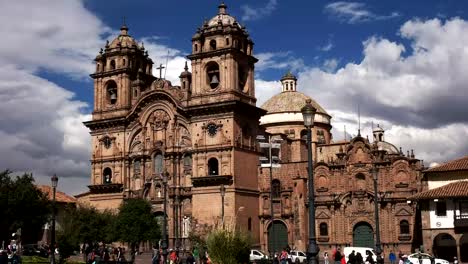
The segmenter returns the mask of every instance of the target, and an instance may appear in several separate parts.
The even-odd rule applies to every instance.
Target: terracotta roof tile
[[[73,197],[68,195],[63,192],[56,190],[56,200],[57,202],[68,203],[76,203],[77,199]],[[52,200],[53,198],[53,193],[52,188],[51,186],[43,185],[37,185],[36,187],[42,192],[47,195],[49,200]]]
[[[468,181],[457,181],[437,188],[418,193],[414,195],[409,198],[411,200],[425,200],[429,199],[448,198],[462,198],[460,197],[468,198]]]
[[[440,165],[429,169],[425,171],[426,173],[437,172],[456,171],[464,170],[468,170],[468,155],[459,159],[453,160]]]

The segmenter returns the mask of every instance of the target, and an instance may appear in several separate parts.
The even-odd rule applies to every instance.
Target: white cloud
[[[350,130],[357,121],[342,113],[356,113],[358,104],[360,105],[362,118],[370,118],[376,122],[384,123],[388,130],[388,139],[404,148],[414,148],[420,157],[432,162],[444,161],[468,153],[468,145],[461,141],[468,136],[466,110],[468,95],[466,85],[468,77],[463,71],[468,67],[468,22],[457,18],[445,21],[434,19],[425,21],[415,20],[406,22],[399,31],[399,35],[411,43],[411,47],[383,38],[373,37],[364,42],[363,58],[361,62],[348,64],[331,72],[312,67],[298,74],[301,86],[330,112],[337,111],[333,116],[333,125],[341,129],[345,123]],[[342,118],[342,122],[336,122]]]
[[[90,118],[82,112],[87,107],[86,103],[74,99],[74,94],[57,85],[18,68],[11,66],[2,66],[0,70],[0,109],[0,123],[4,125],[0,129],[0,157],[0,168],[13,170],[19,172],[32,172],[38,181],[47,182],[51,175],[55,173],[64,180],[71,177],[88,177],[90,170],[89,158],[90,152],[90,137],[88,132],[81,122]],[[67,191],[75,193],[84,190],[85,185],[79,186],[66,186]]]
[[[188,61],[189,72],[191,70],[191,66],[190,61],[184,57],[182,51],[168,47],[168,46],[158,43],[159,37],[147,37],[142,39],[148,52],[154,63],[153,68],[153,75],[159,78],[160,76],[160,72],[157,68],[161,64],[163,64],[163,67],[167,67],[162,70],[162,77],[164,77],[168,80],[174,85],[180,85],[179,74],[184,70],[185,61]]]
[[[266,52],[264,53],[259,53],[255,55],[259,60],[256,64],[256,70],[260,72],[269,69],[281,69],[290,70],[295,72],[303,68],[305,64],[302,59],[295,58],[292,54],[292,52]]]
[[[270,98],[275,95],[281,92],[281,82],[279,81],[267,81],[259,79],[255,79],[255,88],[257,100],[257,106],[260,107]]]
[[[254,20],[260,19],[271,14],[276,8],[277,6],[277,0],[269,0],[264,7],[258,8],[254,8],[248,5],[243,5],[241,8],[243,12],[243,14],[241,18],[243,21]]]
[[[330,40],[327,44],[321,47],[319,47],[319,50],[322,51],[326,52],[331,50],[334,46],[332,42]]]
[[[338,65],[338,60],[336,59],[328,59],[324,61],[322,68],[325,72],[334,72]]]
[[[373,20],[384,20],[394,18],[401,15],[397,12],[393,12],[388,15],[379,15],[375,14],[368,10],[364,3],[356,2],[351,2],[338,1],[329,4],[325,6],[324,11],[334,16],[341,21],[351,24],[360,23]]]

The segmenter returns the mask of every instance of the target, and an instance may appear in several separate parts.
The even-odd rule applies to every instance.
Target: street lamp
[[[223,230],[225,228],[224,215],[224,204],[225,190],[226,192],[224,184],[221,184],[220,188],[221,198],[221,205],[222,203],[221,210],[221,218],[222,226]]]
[[[167,251],[168,247],[167,226],[167,191],[168,177],[169,173],[167,171],[162,173],[163,187],[164,194],[163,195],[164,200],[163,207],[164,214],[163,219],[162,240],[161,246],[164,259],[164,263],[167,263],[167,257],[168,253]]]
[[[376,165],[374,164],[370,171],[373,177],[374,185],[374,192],[375,198],[374,196],[375,216],[376,236],[375,250],[377,257],[377,263],[382,264],[383,264],[383,260],[381,254],[382,252],[380,238],[380,230],[379,215],[379,211],[378,206],[379,208],[378,202],[379,204],[378,186],[377,188],[378,180],[378,173],[379,171]]]
[[[55,221],[56,215],[56,188],[58,184],[58,177],[54,174],[51,178],[51,182],[53,194],[52,203],[52,218],[51,237],[51,248],[50,246],[51,252],[51,264],[55,264],[55,233],[56,219]]]
[[[319,248],[317,244],[316,237],[315,214],[315,204],[313,174],[312,146],[312,134],[311,129],[314,124],[314,118],[316,110],[311,103],[311,99],[307,99],[306,104],[301,110],[303,117],[304,125],[307,129],[307,138],[308,160],[308,188],[309,194],[308,198],[309,202],[309,242],[307,255],[308,263],[311,264],[318,264],[318,258]]]
[[[272,230],[271,234],[272,238],[271,248],[269,247],[270,254],[270,258],[274,260],[274,256],[275,236],[274,219],[273,198],[274,196],[273,191],[273,183],[272,168],[280,168],[279,160],[278,156],[272,156],[273,149],[280,149],[281,145],[279,142],[283,139],[273,139],[271,135],[268,135],[268,142],[261,142],[267,139],[262,135],[258,135],[256,139],[260,141],[260,149],[268,149],[268,157],[260,157],[261,167],[264,168],[269,168],[270,192],[270,203],[271,225]]]

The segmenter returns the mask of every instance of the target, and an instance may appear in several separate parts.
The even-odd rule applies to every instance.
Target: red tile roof
[[[418,193],[414,195],[409,198],[411,200],[425,200],[429,199],[448,198],[468,198],[468,181],[457,181],[437,188]]]
[[[76,203],[77,199],[73,197],[68,195],[63,192],[56,190],[56,200],[57,202],[68,203]],[[53,198],[53,191],[51,186],[43,185],[37,185],[36,187],[42,192],[47,195],[49,200],[52,200]]]
[[[468,170],[468,154],[467,156],[454,160],[445,163],[429,169],[425,171],[426,173],[437,172],[457,171],[464,170]]]

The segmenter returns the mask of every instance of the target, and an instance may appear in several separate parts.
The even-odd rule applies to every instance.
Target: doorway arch
[[[460,247],[460,261],[463,262],[468,262],[468,234],[464,233],[460,239],[459,243]]]
[[[268,228],[268,250],[271,251],[275,252],[279,252],[288,245],[288,233],[286,225],[281,221],[275,220],[277,221],[273,221],[273,224],[270,224]]]
[[[374,248],[374,234],[372,226],[369,223],[365,222],[359,222],[354,226],[353,231],[353,246],[356,247],[367,247]]]
[[[457,256],[457,248],[455,239],[449,234],[445,233],[440,233],[434,238],[433,245],[433,252],[436,257],[448,260],[453,260],[453,258]]]

